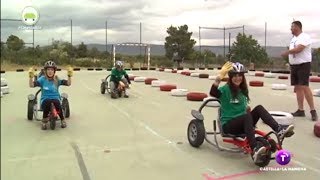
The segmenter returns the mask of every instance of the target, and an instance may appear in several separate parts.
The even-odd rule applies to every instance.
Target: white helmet
[[[123,62],[121,61],[116,61],[115,65],[117,66],[115,67],[123,67]]]
[[[237,73],[245,73],[246,71],[243,65],[244,64],[242,64],[238,62],[234,63],[232,63],[232,65],[233,69],[228,72],[230,73],[234,73],[232,74]]]

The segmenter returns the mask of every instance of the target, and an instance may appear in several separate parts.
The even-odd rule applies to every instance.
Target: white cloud
[[[21,10],[27,5],[32,5],[39,9],[41,16],[39,24],[44,26],[43,32],[36,32],[36,43],[41,44],[48,44],[48,39],[55,38],[70,41],[70,33],[69,22],[71,18],[74,19],[74,43],[78,43],[82,41],[86,43],[105,43],[105,31],[104,26],[105,20],[108,20],[108,39],[109,43],[117,43],[131,41],[139,42],[139,22],[142,22],[142,40],[146,43],[163,43],[167,35],[166,30],[170,25],[177,26],[185,24],[189,25],[189,30],[193,32],[193,38],[198,42],[198,34],[199,26],[218,27],[245,26],[245,32],[251,34],[264,46],[264,23],[268,22],[267,33],[267,45],[282,46],[286,46],[291,37],[290,30],[290,24],[293,19],[300,20],[303,24],[303,30],[311,35],[313,39],[315,47],[320,45],[320,23],[317,23],[320,16],[320,12],[318,6],[318,0],[305,0],[302,2],[299,0],[260,0],[258,1],[250,0],[155,0],[151,1],[143,0],[132,1],[128,0],[120,0],[116,1],[110,0],[80,0],[58,1],[48,0],[44,1],[28,0],[2,0],[1,13],[2,18],[11,18],[20,17]],[[223,36],[222,32],[216,31],[209,31],[207,36],[202,36],[202,45],[223,45]],[[30,39],[30,33],[25,33],[14,31],[4,24],[1,40],[5,40],[10,33],[21,35],[23,39]],[[232,31],[233,40],[237,32],[243,32],[240,28],[238,31]]]

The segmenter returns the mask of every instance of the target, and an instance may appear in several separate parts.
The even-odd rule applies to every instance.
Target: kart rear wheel
[[[106,91],[105,84],[107,83],[103,82],[102,81],[100,88],[101,94],[105,94],[105,89]]]
[[[261,160],[255,163],[255,164],[260,167],[263,167],[267,166],[270,162],[271,158],[271,149],[270,151],[271,146],[270,144],[265,138],[261,137],[256,137],[257,144],[259,143],[267,148],[267,150],[265,154],[261,155],[260,159]],[[251,158],[253,159],[252,155]]]
[[[69,118],[70,116],[70,109],[68,99],[64,98],[62,101],[62,107],[64,115],[65,118]]]
[[[27,116],[28,120],[33,120],[34,105],[34,101],[33,100],[29,100],[28,103]]]
[[[202,145],[204,141],[205,137],[205,129],[203,121],[197,120],[198,119],[195,119],[191,120],[188,126],[187,134],[188,138],[188,140],[191,146],[196,147],[196,148]]]

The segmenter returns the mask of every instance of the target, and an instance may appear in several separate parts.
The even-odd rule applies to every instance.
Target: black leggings
[[[249,113],[236,117],[231,120],[226,124],[223,126],[223,130],[225,133],[232,134],[245,134],[249,141],[250,146],[253,150],[255,146],[256,148],[255,131],[255,127],[259,119],[261,118],[265,124],[269,125],[273,130],[277,132],[279,127],[279,125],[264,107],[260,105],[258,105]]]
[[[47,118],[49,113],[51,109],[51,104],[52,102],[57,110],[59,116],[61,120],[64,120],[64,116],[63,115],[60,101],[56,99],[45,99],[42,104],[41,106],[43,111],[43,118]]]

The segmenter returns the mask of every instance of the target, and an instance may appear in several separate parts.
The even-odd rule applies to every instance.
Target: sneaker
[[[290,137],[294,134],[293,129],[294,131],[294,125],[290,125],[287,127],[279,126],[279,130],[278,130],[277,134],[281,141],[284,137]]]
[[[318,120],[318,116],[316,110],[311,110],[310,113],[311,113],[312,121],[317,121]]]
[[[66,121],[65,120],[61,120],[61,128],[66,128],[67,126]]]
[[[124,98],[129,98],[129,96],[128,95],[124,95]]]
[[[42,128],[42,130],[46,130],[47,128],[47,123],[42,122],[41,130]]]
[[[115,92],[111,92],[111,98],[116,99],[117,97],[116,93]]]
[[[304,110],[299,110],[299,108],[296,112],[292,113],[291,114],[295,117],[305,117],[305,113]]]
[[[258,144],[254,149],[252,157],[254,162],[256,163],[259,162],[260,156],[266,152],[266,147],[262,146],[263,145]]]

